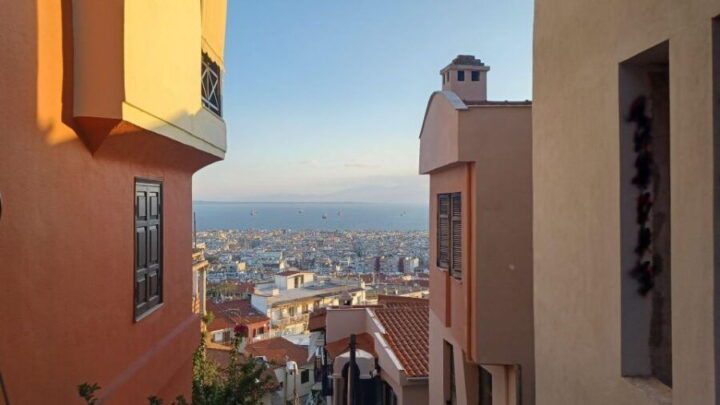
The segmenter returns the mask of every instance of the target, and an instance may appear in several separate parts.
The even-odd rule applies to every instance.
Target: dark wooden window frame
[[[301,384],[304,384],[310,381],[310,370],[308,369],[302,369],[301,372]]]
[[[139,178],[134,178],[133,208],[133,248],[134,252],[133,271],[133,307],[134,321],[137,322],[153,313],[163,305],[163,233],[163,181],[158,179]],[[157,269],[155,270],[157,279],[157,297],[148,298],[147,291],[150,287],[150,283],[146,281],[144,289],[146,298],[144,302],[146,306],[140,304],[139,296],[140,292],[138,287],[139,279],[139,273],[147,273],[147,263],[145,268],[139,268],[138,233],[139,226],[149,226],[151,222],[147,220],[143,221],[139,219],[138,206],[138,192],[144,188],[156,188],[158,192],[157,215],[157,220],[152,221],[157,227]],[[150,254],[149,250],[145,250],[145,254],[146,260]],[[150,238],[146,235],[145,242],[150,244]],[[146,200],[146,209],[151,209]]]
[[[448,270],[453,277],[457,279],[462,279],[462,197],[460,192],[454,193],[442,193],[437,195],[437,239],[436,243],[437,257],[437,266],[441,269]]]

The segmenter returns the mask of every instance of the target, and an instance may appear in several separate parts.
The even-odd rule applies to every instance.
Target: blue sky
[[[473,54],[491,67],[488,77],[488,95],[490,99],[531,99],[532,0],[228,0],[228,22],[225,54],[224,115],[228,129],[228,149],[226,159],[203,169],[194,176],[193,197],[197,200],[232,201],[337,201],[427,203],[428,178],[417,174],[418,136],[428,98],[442,84],[438,71],[459,54]]]

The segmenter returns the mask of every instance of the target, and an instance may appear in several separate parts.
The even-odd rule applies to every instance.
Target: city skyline
[[[282,8],[270,3],[232,2],[228,4],[228,27],[225,64],[228,73],[224,85],[224,114],[228,127],[228,152],[225,160],[214,164],[196,175],[193,182],[193,199],[197,201],[271,202],[391,202],[427,204],[428,183],[426,177],[418,175],[418,136],[428,94],[440,88],[439,70],[459,54],[473,53],[491,67],[488,92],[491,99],[531,99],[531,77],[532,1],[518,0],[501,3],[457,1],[438,3],[428,1],[368,2],[347,5],[324,1],[307,4],[285,4]],[[254,173],[248,177],[238,173]]]

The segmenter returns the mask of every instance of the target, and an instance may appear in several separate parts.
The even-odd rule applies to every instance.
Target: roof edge
[[[427,104],[419,136],[420,139],[424,129],[430,106],[433,100],[436,96],[440,95],[444,96],[446,100],[450,103],[452,107],[459,111],[463,110],[467,110],[469,108],[456,93],[448,90],[441,90],[439,91],[434,91],[429,98]]]

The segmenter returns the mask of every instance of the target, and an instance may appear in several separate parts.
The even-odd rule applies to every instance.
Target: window
[[[296,308],[294,307],[289,307],[288,310],[288,315],[290,316],[294,316],[296,311]]]
[[[454,348],[449,342],[445,341],[444,343],[443,360],[443,373],[445,376],[444,385],[444,393],[445,403],[448,405],[455,405],[457,402],[457,398],[454,361]]]
[[[321,302],[320,300],[316,300],[315,302],[314,300],[313,306],[313,310],[318,309],[320,308]]]
[[[310,373],[308,369],[303,369],[301,372],[301,384],[305,384],[305,383],[309,382]]]
[[[256,329],[256,335],[263,335],[264,333],[264,327],[259,327],[261,328]]]
[[[459,71],[457,71],[457,80],[460,81],[464,81],[465,79],[465,72],[461,70]]]
[[[452,276],[459,279],[462,278],[462,212],[461,193],[454,193],[450,194],[438,194],[438,200],[437,205],[438,209],[437,228],[437,266],[443,269],[449,270]]]
[[[303,304],[302,307],[302,313],[304,314],[309,312],[309,308],[308,304]]]
[[[471,80],[474,81],[479,81],[480,73],[479,71],[472,71],[471,74]]]
[[[134,310],[135,320],[138,320],[150,311],[161,304],[162,299],[162,201],[161,182],[141,180],[135,180],[135,260],[134,273],[135,277],[134,288],[135,297]]]
[[[201,87],[201,94],[203,106],[207,108],[219,116],[222,116],[221,99],[221,74],[219,66],[213,61],[209,57],[206,53],[202,53]]]

